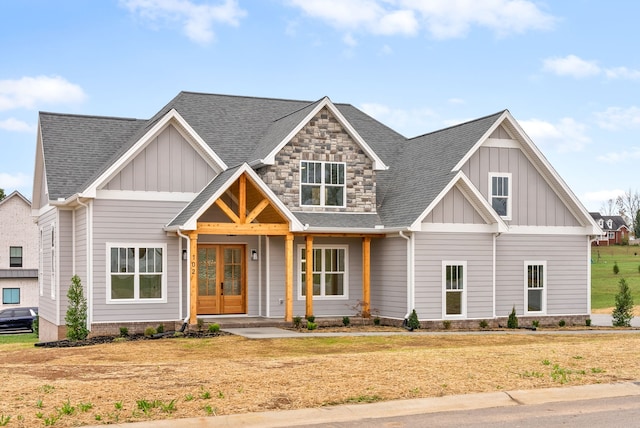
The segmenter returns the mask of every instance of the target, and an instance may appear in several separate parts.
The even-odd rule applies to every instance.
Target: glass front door
[[[215,314],[237,314],[246,313],[245,297],[245,277],[244,270],[245,248],[241,245],[198,245],[198,315]]]

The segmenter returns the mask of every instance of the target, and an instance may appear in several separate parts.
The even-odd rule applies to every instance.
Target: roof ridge
[[[490,117],[500,115],[509,110],[504,108],[504,110],[475,119],[470,120],[453,125],[426,133],[413,137],[407,139],[406,141],[409,142],[416,139],[446,131],[459,127],[490,118]]]
[[[285,115],[274,120],[273,121],[272,123],[274,123],[291,116],[301,111],[321,102],[325,97],[324,97],[316,101],[312,102],[311,102],[304,106]],[[303,102],[307,102],[305,101],[300,101]]]
[[[306,102],[311,104],[317,101],[287,98],[268,97],[252,96],[239,95],[227,94],[213,93],[193,91],[182,91],[177,95],[183,94],[200,95],[213,96],[233,98],[239,98],[261,100],[283,101],[296,102]]]
[[[144,119],[128,117],[108,116],[96,115],[78,114],[66,113],[52,112],[40,111],[38,115],[44,115],[64,117],[86,118],[105,119],[116,120],[139,121],[147,121],[150,119]]]

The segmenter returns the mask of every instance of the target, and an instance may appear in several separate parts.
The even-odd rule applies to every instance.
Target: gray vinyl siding
[[[316,298],[313,302],[314,316],[334,316],[355,315],[358,310],[353,308],[362,300],[362,239],[315,238],[313,245],[348,245],[348,299],[322,300]],[[279,237],[269,238],[270,246],[269,252],[270,294],[269,298],[270,310],[270,317],[283,317],[285,306],[285,256],[284,239]],[[304,297],[299,298],[300,277],[299,262],[299,245],[304,244],[304,238],[294,239],[293,316],[304,316],[306,311],[306,301]],[[279,303],[282,298],[283,304]]]
[[[177,320],[180,315],[179,301],[180,285],[178,273],[182,257],[178,250],[178,237],[168,236],[163,228],[184,206],[184,202],[165,201],[95,200],[93,207],[93,288],[94,322],[117,322],[134,321]],[[166,264],[165,268],[167,275],[167,303],[127,303],[120,304],[106,303],[107,281],[107,269],[109,262],[107,251],[107,243],[121,243],[134,245],[143,244],[167,244]]]
[[[470,224],[484,224],[486,223],[477,211],[457,187],[453,187],[425,218],[423,223],[447,223]]]
[[[67,292],[71,284],[71,279],[74,274],[73,269],[73,222],[72,217],[73,215],[71,210],[59,210],[57,233],[58,237],[57,248],[59,268],[58,269],[58,293],[60,313],[60,322],[64,325],[64,319],[68,306]]]
[[[547,315],[589,314],[588,295],[590,288],[588,281],[589,262],[587,236],[555,235],[501,235],[496,242],[497,255],[496,276],[496,289],[497,295],[496,310],[497,316],[507,316],[515,305],[517,314],[524,314],[525,274],[524,261],[546,261],[547,277]]]
[[[77,275],[81,280],[84,287],[86,298],[87,284],[87,273],[88,269],[87,262],[87,213],[88,209],[84,207],[79,207],[74,212],[75,219],[74,217],[75,238],[74,242],[75,262],[75,269],[72,269],[73,275]]]
[[[152,141],[103,188],[110,190],[157,191],[168,192],[199,192],[215,176],[215,172],[199,154],[173,126],[169,126]]]
[[[52,267],[51,260],[51,226],[55,223],[57,216],[57,210],[51,209],[42,215],[37,222],[42,231],[43,240],[43,261],[42,272],[38,273],[42,275],[43,287],[43,294],[39,298],[39,316],[55,324],[58,324],[57,315],[57,301],[51,299],[51,271]]]
[[[379,239],[372,239],[371,250],[371,308],[376,316],[376,309],[379,315],[394,318],[404,318],[408,312],[407,293],[407,240],[400,237],[388,237]]]
[[[451,233],[415,233],[415,309],[420,319],[442,319],[444,314],[442,308],[443,297],[442,266],[442,261],[467,262],[466,280],[467,318],[489,318],[493,316],[493,234],[467,233],[463,234]]]
[[[580,226],[579,222],[571,213],[538,171],[521,150],[512,148],[481,147],[462,168],[462,170],[488,201],[489,191],[489,173],[512,173],[512,218],[508,223],[512,225],[545,226]]]

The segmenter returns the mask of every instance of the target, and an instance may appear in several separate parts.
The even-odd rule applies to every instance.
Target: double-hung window
[[[166,245],[153,244],[149,245],[127,245],[107,244],[107,252],[110,263],[110,267],[107,280],[108,284],[108,290],[107,301],[113,303],[138,302],[166,302]]]
[[[511,209],[512,201],[511,197],[512,193],[512,182],[510,173],[489,173],[489,200],[492,206],[499,216],[506,220],[511,220]]]
[[[316,161],[301,161],[300,170],[301,182],[300,189],[301,206],[307,206],[340,207],[345,207],[345,164],[343,163]]]
[[[544,313],[546,310],[546,262],[542,261],[529,262],[525,262],[525,305],[527,313]]]
[[[22,267],[22,247],[9,247],[9,267]]]
[[[443,287],[444,293],[443,306],[443,310],[445,317],[465,316],[466,312],[466,262],[448,262],[444,261],[442,265],[443,275]]]
[[[348,246],[330,246],[318,245],[320,246],[313,246],[312,276],[313,274],[313,294],[314,298],[341,299],[348,298]],[[306,271],[307,267],[306,252],[306,247],[299,245],[299,269],[300,275],[299,298],[302,299],[306,297]]]

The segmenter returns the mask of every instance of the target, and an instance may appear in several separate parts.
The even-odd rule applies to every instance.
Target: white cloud
[[[584,203],[592,206],[596,205],[600,205],[607,202],[608,200],[612,199],[615,201],[617,197],[625,194],[625,191],[620,189],[613,189],[611,190],[604,190],[589,192],[584,193],[580,200]],[[592,204],[596,202],[598,204]]]
[[[0,173],[0,187],[6,191],[9,189],[22,188],[28,187],[32,185],[32,177],[25,174],[19,173],[13,175],[6,173]]]
[[[536,145],[549,147],[561,153],[568,152],[575,152],[583,150],[585,146],[589,144],[591,140],[586,134],[586,125],[578,122],[571,118],[563,118],[555,124],[546,121],[535,119],[520,121],[519,122],[527,134],[533,141]]]
[[[533,29],[550,29],[557,19],[540,10],[531,0],[493,0],[489,1],[465,0],[288,0],[289,4],[300,9],[306,14],[341,30],[352,31],[358,30],[375,34],[415,36],[423,29],[434,37],[440,39],[464,37],[473,26],[488,28],[499,36],[503,36],[514,33],[520,33]]]
[[[356,39],[349,33],[343,37],[343,39],[344,43],[349,46],[352,47],[354,47],[358,45],[358,43]]]
[[[359,106],[361,110],[388,126],[410,137],[422,134],[434,128],[437,121],[437,114],[432,110],[427,108],[406,110],[407,109],[394,109],[382,104],[372,103],[364,103]]]
[[[133,13],[137,13],[144,19],[157,23],[177,22],[181,25],[186,36],[193,41],[203,44],[209,43],[215,39],[213,28],[214,23],[221,23],[235,26],[239,25],[239,20],[247,15],[246,11],[240,8],[236,0],[224,0],[217,2],[219,4],[197,4],[190,0],[120,0],[121,4]]]
[[[610,107],[604,111],[595,113],[596,122],[601,128],[613,131],[624,129],[631,129],[640,127],[640,108],[635,106],[626,108],[616,107]]]
[[[36,77],[23,77],[17,80],[0,80],[0,111],[22,108],[33,109],[42,104],[75,103],[84,101],[86,95],[80,86],[71,83],[61,77],[38,76]]]
[[[388,45],[386,44],[381,48],[380,53],[382,55],[389,55],[393,53],[393,49]]]
[[[448,99],[448,103],[456,105],[461,105],[466,103],[464,99],[453,97],[455,98],[452,98]]]
[[[640,159],[640,148],[635,147],[630,150],[624,150],[620,152],[610,152],[603,155],[598,156],[597,160],[608,163],[620,163],[626,161],[632,161]]]
[[[569,55],[563,58],[556,57],[543,60],[543,69],[561,76],[570,76],[578,78],[583,78],[597,75],[601,73],[601,70],[595,61],[586,61],[574,55]]]
[[[633,70],[626,67],[616,67],[614,68],[606,69],[605,72],[606,76],[611,79],[640,80],[640,70]]]
[[[32,127],[25,122],[18,120],[14,118],[10,118],[5,120],[0,120],[0,129],[8,131],[19,132],[32,132]]]

